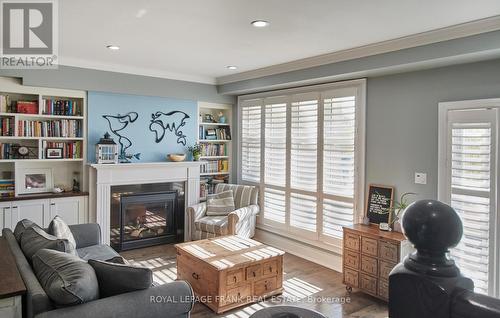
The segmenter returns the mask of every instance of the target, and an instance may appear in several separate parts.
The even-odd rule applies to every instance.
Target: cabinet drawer
[[[373,256],[377,256],[378,250],[378,241],[375,239],[370,238],[366,237],[362,237],[361,250],[363,254],[371,255]]]
[[[375,295],[377,294],[377,278],[361,273],[360,276],[360,286],[359,286],[361,289],[366,291]]]
[[[344,274],[343,272],[344,280],[344,284],[348,285],[352,287],[358,287],[359,285],[359,274],[357,271],[346,268],[344,268]]]
[[[344,236],[344,245],[345,247],[355,251],[359,251],[360,247],[360,237],[361,236],[350,233],[345,233]]]
[[[389,279],[389,275],[392,270],[396,265],[395,263],[391,263],[383,261],[380,261],[379,264],[379,269],[380,267],[379,274],[380,278],[387,280]]]
[[[368,256],[362,255],[361,260],[361,269],[362,271],[372,275],[377,276],[378,272],[378,268],[377,259],[373,258]]]
[[[262,266],[261,264],[257,264],[257,265],[250,266],[246,268],[246,280],[252,280],[259,279],[261,276],[262,278]]]
[[[244,272],[243,268],[239,268],[241,269],[233,270],[228,272],[226,278],[226,285],[229,286],[240,283],[241,282],[244,280]]]
[[[398,247],[396,244],[385,241],[380,241],[379,256],[381,259],[397,263],[398,261]]]
[[[249,284],[245,284],[245,285],[237,287],[230,289],[227,290],[226,296],[224,300],[224,303],[228,304],[229,303],[244,302],[248,301],[248,297],[251,296],[251,285]]]
[[[207,273],[203,271],[203,269],[197,266],[191,266],[194,264],[190,264],[178,259],[177,262],[177,278],[181,280],[187,280],[197,295],[207,295],[208,291],[207,288],[207,284],[206,280],[211,279],[211,275],[207,275]]]
[[[344,250],[344,263],[345,265],[354,269],[359,269],[360,260],[359,259],[359,254],[348,250]]]
[[[266,294],[275,290],[277,285],[277,281],[276,277],[271,277],[269,278],[263,279],[256,282],[255,281],[254,288],[254,292],[255,296],[258,296]]]
[[[268,276],[277,275],[278,273],[278,261],[276,260],[272,260],[274,261],[270,261],[263,263],[262,268],[263,275],[264,277]]]
[[[379,282],[378,295],[385,299],[388,299],[388,291],[389,287],[388,282],[381,280]]]

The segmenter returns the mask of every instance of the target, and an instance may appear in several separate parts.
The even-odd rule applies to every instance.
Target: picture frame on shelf
[[[62,159],[63,157],[63,148],[47,148],[46,151],[46,159]]]
[[[27,194],[38,193],[51,192],[53,188],[53,173],[52,168],[23,168],[16,171],[15,181],[18,194]]]
[[[390,224],[391,220],[391,215],[392,207],[394,196],[394,187],[385,185],[375,184],[370,184],[367,195],[365,216],[369,219],[369,223],[380,225],[381,223]]]

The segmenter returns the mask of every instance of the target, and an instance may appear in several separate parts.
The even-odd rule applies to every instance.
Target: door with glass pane
[[[497,109],[471,109],[467,110],[448,110],[446,118],[446,146],[442,150],[446,149],[446,180],[439,185],[445,188],[440,194],[440,199],[450,204],[461,217],[463,224],[463,238],[457,247],[451,250],[451,256],[456,262],[464,276],[471,278],[474,282],[476,292],[485,294],[498,295],[498,252],[497,233],[498,229],[497,192],[498,169],[497,156]]]

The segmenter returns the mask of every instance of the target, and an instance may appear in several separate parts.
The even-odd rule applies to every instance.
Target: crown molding
[[[59,64],[61,65],[82,68],[113,72],[144,76],[191,82],[214,85],[216,82],[214,78],[199,75],[195,75],[172,72],[162,71],[155,69],[144,68],[127,65],[113,64],[87,60],[70,57],[61,56]]]
[[[456,39],[488,32],[495,31],[500,29],[500,15],[487,18],[468,22],[434,30],[367,45],[345,50],[320,55],[292,61],[252,70],[224,76],[216,78],[217,85],[219,85],[273,75],[293,71],[339,62],[359,58],[405,49]]]

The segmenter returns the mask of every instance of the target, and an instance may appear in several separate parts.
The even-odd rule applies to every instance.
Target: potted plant
[[[399,201],[393,200],[392,211],[392,217],[390,225],[391,225],[394,231],[398,232],[402,232],[402,229],[400,221],[400,216],[403,211],[407,208],[410,203],[408,197],[414,195],[416,195],[416,193],[408,192],[406,192],[401,195]]]
[[[192,155],[193,159],[193,161],[199,161],[201,154],[202,148],[200,144],[197,143],[192,146],[189,146],[188,148],[188,152]]]

